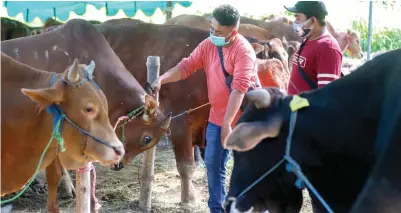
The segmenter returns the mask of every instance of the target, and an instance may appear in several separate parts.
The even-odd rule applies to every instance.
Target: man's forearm
[[[231,125],[238,111],[239,110],[245,94],[241,93],[239,90],[235,89],[231,92],[227,106],[225,115],[223,123],[223,125]]]
[[[181,80],[181,72],[178,66],[176,66],[172,68],[171,69],[161,76],[160,75],[162,85],[168,83],[175,82]]]

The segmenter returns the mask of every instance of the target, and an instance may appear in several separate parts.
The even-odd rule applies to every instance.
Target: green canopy
[[[73,11],[78,15],[83,15],[86,11],[86,7],[89,3],[98,9],[105,7],[107,16],[115,16],[120,8],[121,8],[128,17],[134,17],[138,10],[142,10],[145,15],[152,16],[158,7],[165,13],[169,7],[171,8],[177,3],[184,7],[188,7],[193,3],[188,1],[125,1],[121,2],[117,1],[108,1],[104,2],[96,1],[3,1],[3,6],[7,9],[9,17],[15,17],[19,13],[23,13],[24,21],[27,22],[31,22],[37,17],[43,21],[50,17],[55,17],[62,21],[66,21],[68,18],[71,11]]]

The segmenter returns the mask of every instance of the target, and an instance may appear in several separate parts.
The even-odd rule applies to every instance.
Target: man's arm
[[[244,96],[251,84],[251,78],[256,75],[255,70],[256,56],[251,52],[253,51],[249,51],[242,55],[236,60],[233,75],[233,81],[231,85],[232,91],[230,95],[223,123],[223,126],[228,124],[230,127],[240,107],[243,100]]]
[[[242,103],[245,93],[244,93],[237,89],[233,89],[230,95],[226,110],[225,117],[224,116],[223,126],[231,126],[232,123]]]
[[[331,48],[321,48],[317,55],[316,64],[318,87],[319,88],[323,87],[326,85],[339,78],[340,78],[341,74],[342,56],[341,52]]]

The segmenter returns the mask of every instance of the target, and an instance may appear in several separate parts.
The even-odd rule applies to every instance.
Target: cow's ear
[[[263,51],[265,49],[264,46],[258,43],[251,43],[252,46],[254,50],[256,55]]]
[[[273,138],[278,136],[282,125],[282,120],[280,116],[275,116],[267,122],[263,122],[259,121],[260,122],[241,123],[233,129],[233,131],[229,135],[224,143],[225,149],[230,149],[236,151],[247,151],[252,149],[261,142],[264,138]]]
[[[145,103],[144,107],[143,120],[147,123],[151,123],[151,122],[155,115],[156,109],[158,106],[157,102],[156,101],[153,97],[149,95],[145,95]]]
[[[52,88],[32,89],[26,89],[22,88],[21,90],[23,94],[27,96],[32,100],[42,105],[43,106],[47,106],[51,104],[58,104],[62,102],[64,98],[64,92],[62,89],[58,88]]]

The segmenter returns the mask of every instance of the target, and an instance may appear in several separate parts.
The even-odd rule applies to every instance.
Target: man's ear
[[[32,89],[28,89],[22,88],[21,91],[23,94],[27,96],[32,100],[36,102],[45,107],[51,104],[57,104],[61,103],[64,99],[64,90],[63,90],[59,88],[52,88]]]

